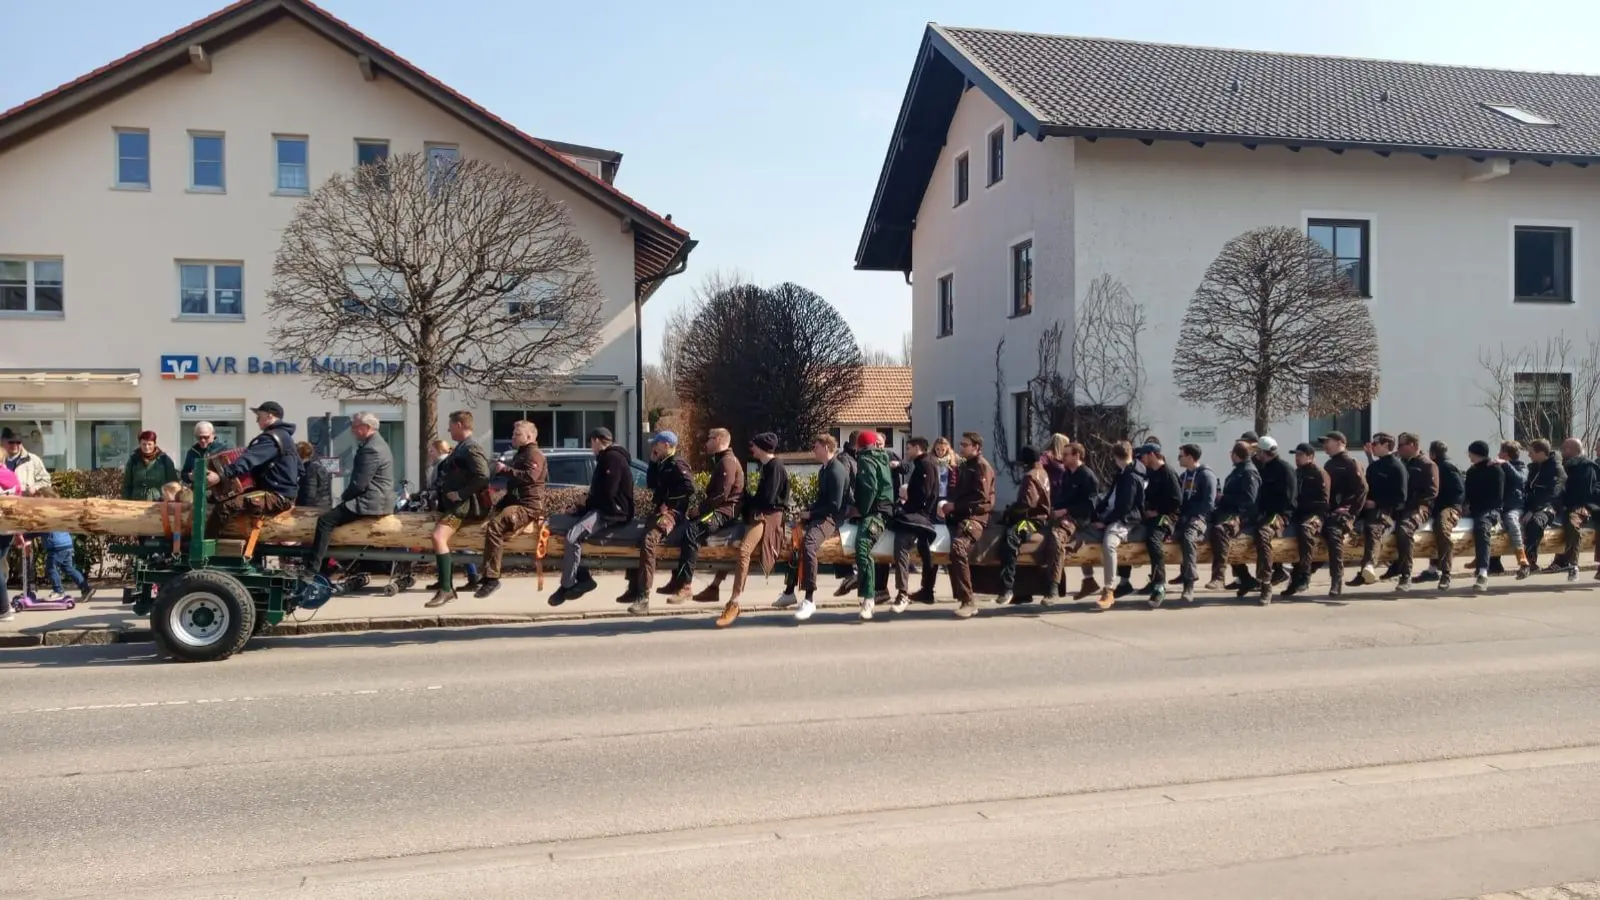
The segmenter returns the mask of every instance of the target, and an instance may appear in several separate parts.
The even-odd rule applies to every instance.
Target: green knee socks
[[[439,577],[440,590],[453,591],[453,558],[451,554],[436,554],[436,560]]]

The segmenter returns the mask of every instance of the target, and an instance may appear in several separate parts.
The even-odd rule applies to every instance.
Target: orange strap
[[[244,550],[244,556],[248,558],[252,557],[263,525],[264,519],[260,518],[253,518],[251,521],[251,529]]]
[[[550,531],[545,520],[539,520],[539,536],[537,542],[535,555],[536,581],[537,589],[542,591],[544,587],[544,575],[543,562],[547,554]]]

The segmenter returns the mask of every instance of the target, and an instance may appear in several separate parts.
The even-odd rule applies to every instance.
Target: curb
[[[533,625],[545,623],[613,619],[635,619],[643,621],[664,618],[711,615],[721,610],[720,606],[704,604],[692,608],[653,610],[646,616],[634,616],[624,610],[591,612],[509,614],[505,613],[431,615],[295,621],[287,620],[262,633],[259,637],[286,637],[322,634],[463,628],[497,625]],[[121,626],[77,626],[28,632],[0,633],[0,648],[83,646],[148,643],[153,641],[150,627],[141,624]],[[859,608],[859,602],[853,599],[845,601],[824,601],[815,603],[819,610]],[[783,612],[768,605],[748,608],[747,612]]]

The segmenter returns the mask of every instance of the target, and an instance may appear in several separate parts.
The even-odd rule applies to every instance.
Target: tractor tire
[[[151,628],[158,651],[164,656],[181,662],[205,662],[225,659],[242,650],[255,630],[258,612],[249,591],[236,579],[224,573],[206,570],[196,570],[174,577],[160,592],[150,613]]]

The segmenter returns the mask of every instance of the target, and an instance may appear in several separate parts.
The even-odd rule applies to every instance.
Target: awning
[[[76,369],[37,369],[7,368],[0,370],[0,383],[53,384],[120,384],[135,386],[139,383],[141,369],[108,369],[98,368]]]

